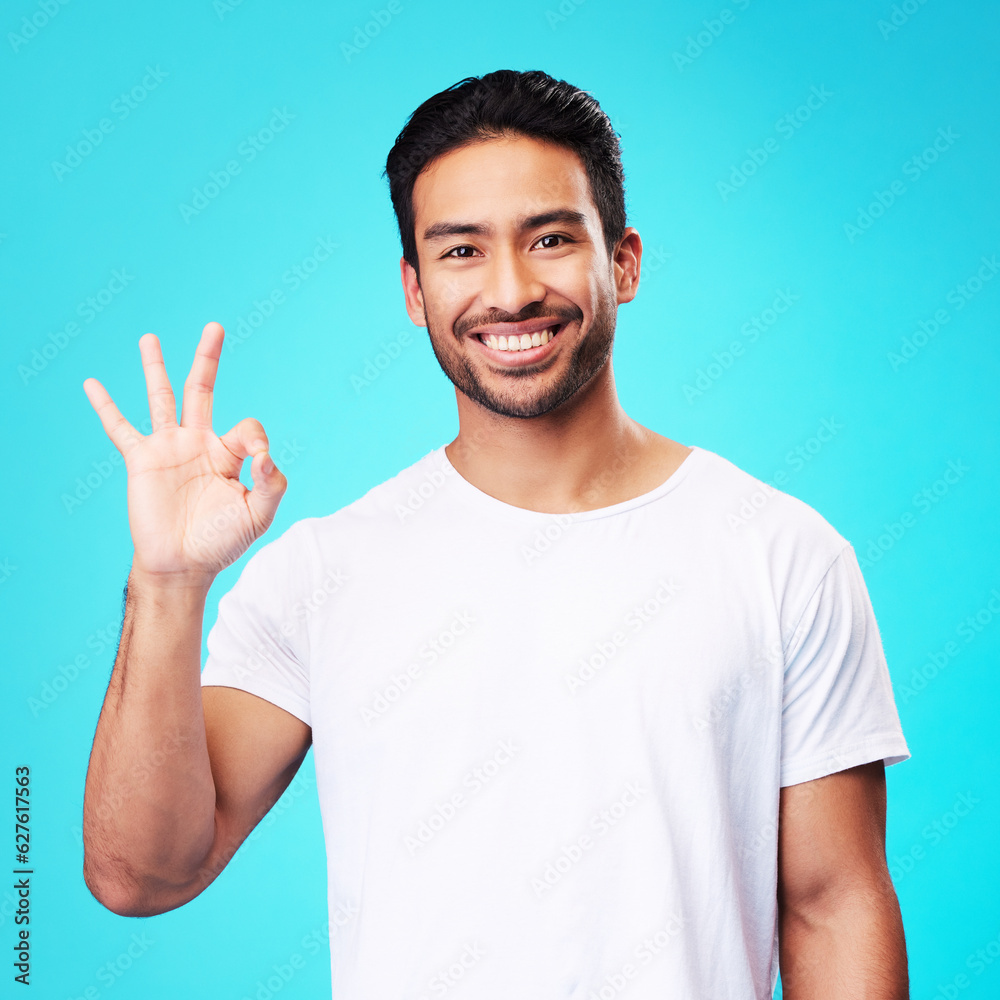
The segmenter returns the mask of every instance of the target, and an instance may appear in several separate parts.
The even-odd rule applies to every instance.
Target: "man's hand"
[[[283,710],[244,691],[202,688],[200,671],[204,607],[210,585],[216,574],[239,557],[271,523],[287,483],[267,457],[267,438],[259,422],[246,418],[220,439],[211,429],[213,388],[223,339],[222,326],[210,322],[204,329],[184,391],[181,423],[156,336],[147,333],[140,341],[151,413],[151,434],[142,436],[126,421],[100,383],[90,378],[83,385],[109,436],[124,458],[128,473],[129,520],[135,550],[119,647],[97,728],[88,769],[83,811],[84,877],[94,896],[115,913],[134,916],[165,912],[196,896],[221,872],[241,842],[286,787],[309,747],[310,727]],[[252,455],[253,487],[249,492],[238,480],[243,461]]]
[[[908,1000],[907,960],[901,915],[885,859],[886,794],[883,761],[879,760],[781,789],[779,813],[778,883],[780,971],[785,1000],[834,1000]]]
[[[126,461],[129,521],[135,552],[132,569],[164,583],[209,583],[224,568],[235,561],[270,525],[288,483],[267,454],[268,440],[261,423],[247,417],[220,438],[211,430],[213,391],[224,335],[223,327],[213,322],[205,325],[184,390],[181,420],[178,425],[175,400],[156,335],[147,333],[139,341],[147,387],[152,427],[149,436],[141,435],[123,416],[104,387],[94,377],[86,380],[83,387],[107,434]],[[250,456],[253,488],[250,492],[238,480],[243,461]]]

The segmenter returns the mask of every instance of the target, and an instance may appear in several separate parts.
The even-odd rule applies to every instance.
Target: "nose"
[[[546,288],[536,274],[528,255],[510,247],[502,247],[494,250],[487,261],[484,272],[484,281],[481,294],[483,309],[488,310],[493,309],[517,316],[531,303],[541,301],[545,296]]]

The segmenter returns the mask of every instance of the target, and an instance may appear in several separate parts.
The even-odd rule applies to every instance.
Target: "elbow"
[[[824,926],[849,914],[862,921],[877,913],[898,911],[898,903],[893,885],[886,872],[885,879],[876,874],[871,877],[837,879],[814,885],[796,893],[779,892],[779,910],[784,921],[791,922],[795,921],[810,927]]]
[[[83,872],[84,880],[93,897],[109,911],[123,917],[147,917],[157,915],[180,905],[183,900],[170,901],[160,898],[142,887],[137,881],[128,877],[123,868],[119,868],[112,874],[96,865],[85,857]]]
[[[140,917],[154,915],[157,911],[151,908],[141,900],[137,894],[120,885],[105,881],[85,877],[85,881],[91,893],[96,900],[109,911],[123,917]]]

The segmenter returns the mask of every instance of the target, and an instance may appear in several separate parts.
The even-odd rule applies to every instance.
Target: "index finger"
[[[211,430],[212,424],[212,409],[214,386],[224,335],[223,327],[218,322],[210,322],[204,327],[183,392],[181,426]]]
[[[123,457],[142,439],[143,435],[133,427],[121,413],[102,384],[95,378],[87,378],[82,385],[92,406],[100,419],[106,433]]]

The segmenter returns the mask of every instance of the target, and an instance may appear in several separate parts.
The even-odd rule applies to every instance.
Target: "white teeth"
[[[531,334],[513,335],[509,337],[490,334],[483,338],[488,347],[503,351],[519,351],[541,346],[548,343],[555,334],[555,327]]]

